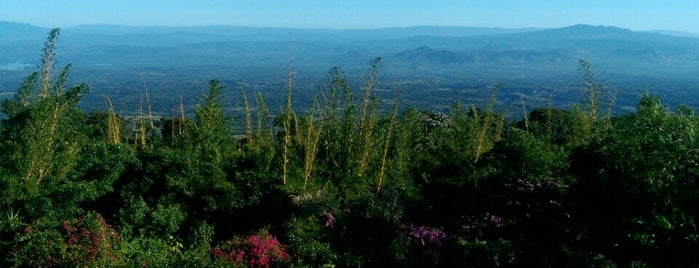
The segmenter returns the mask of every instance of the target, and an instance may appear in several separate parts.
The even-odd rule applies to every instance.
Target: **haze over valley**
[[[359,88],[369,69],[369,61],[377,56],[383,58],[379,70],[379,93],[384,100],[392,100],[400,92],[402,107],[414,106],[426,109],[445,110],[457,101],[467,105],[483,106],[495,85],[502,84],[497,103],[498,109],[520,110],[522,99],[531,108],[546,105],[550,97],[553,106],[567,108],[578,101],[582,74],[579,68],[579,59],[585,60],[591,64],[600,82],[608,82],[608,89],[617,92],[615,112],[632,111],[646,88],[652,93],[660,96],[671,108],[681,103],[698,107],[697,89],[699,85],[699,38],[693,34],[663,31],[636,31],[610,26],[575,25],[553,29],[531,28],[435,27],[428,26],[363,30],[347,30],[210,26],[188,27],[155,27],[100,25],[84,25],[61,29],[57,53],[59,66],[72,63],[71,83],[88,83],[92,89],[81,105],[87,109],[104,109],[103,96],[109,96],[125,114],[137,113],[145,81],[156,113],[168,115],[182,95],[188,108],[195,104],[211,79],[219,79],[228,87],[227,100],[233,107],[240,107],[238,86],[250,93],[262,92],[268,99],[272,107],[279,107],[284,98],[289,72],[289,60],[293,59],[295,101],[307,105],[333,66],[341,67],[355,88]],[[21,23],[0,22],[0,97],[13,95],[19,85],[38,66],[42,44],[49,29]]]

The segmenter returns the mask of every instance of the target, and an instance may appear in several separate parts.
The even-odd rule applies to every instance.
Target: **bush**
[[[267,230],[263,230],[256,234],[223,242],[216,247],[214,247],[211,251],[215,259],[222,264],[231,264],[237,266],[245,265],[251,267],[267,267],[276,266],[280,264],[290,262],[292,258],[286,250],[287,246],[280,243],[275,236],[269,234]]]

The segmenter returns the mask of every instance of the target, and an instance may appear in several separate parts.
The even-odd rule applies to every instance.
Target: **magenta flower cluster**
[[[438,229],[424,226],[416,226],[411,224],[407,226],[409,233],[409,237],[416,240],[420,242],[422,246],[435,245],[439,246],[443,244],[446,239],[446,234],[442,231]]]
[[[323,216],[325,220],[325,224],[324,225],[325,227],[334,228],[334,223],[336,219],[332,213],[325,211],[327,212],[323,212],[322,215]]]
[[[80,266],[95,262],[99,257],[106,261],[117,260],[112,243],[116,243],[119,238],[115,229],[107,223],[100,214],[96,214],[93,219],[86,217],[82,217],[72,221],[62,221],[62,227],[65,234],[67,247],[66,251],[67,257],[71,263]],[[95,222],[88,222],[93,220]],[[94,224],[97,226],[90,226]]]
[[[241,239],[237,239],[233,241],[227,241],[218,247],[212,249],[212,252],[217,259],[224,262],[232,263],[235,265],[245,265],[251,267],[270,267],[273,263],[285,262],[291,260],[291,256],[286,252],[286,246],[281,243],[272,235],[264,230],[262,233],[251,235]]]
[[[484,217],[484,220],[498,228],[502,227],[503,222],[502,218],[495,215],[491,214],[488,212],[487,211]]]

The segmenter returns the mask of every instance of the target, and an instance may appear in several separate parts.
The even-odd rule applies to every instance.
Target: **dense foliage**
[[[604,84],[596,83],[591,66],[582,60],[584,100],[570,110],[538,108],[514,123],[492,109],[498,88],[484,110],[455,104],[449,114],[399,108],[397,99],[391,112],[379,113],[379,100],[372,96],[381,60],[372,60],[366,84],[358,91],[351,90],[339,67],[331,70],[312,107],[297,113],[292,104],[293,77],[289,81],[287,105],[275,117],[259,94],[252,108],[243,90],[245,116],[235,120],[225,114],[222,97],[226,89],[215,80],[194,111],[196,118],[174,117],[155,121],[149,112],[130,120],[115,114],[108,98],[108,111],[85,113],[75,107],[88,88],[85,84],[65,90],[69,66],[54,77],[54,50],[58,30],[53,31],[46,42],[41,70],[29,76],[15,96],[2,102],[0,186],[3,215],[0,219],[0,267],[50,266],[65,267],[143,266],[252,267],[289,266],[309,267],[400,266],[490,267],[495,266],[603,266],[664,266],[668,265],[691,266],[699,265],[699,231],[697,227],[699,192],[699,116],[689,107],[680,107],[671,113],[656,96],[644,95],[635,112],[617,117],[603,111],[614,103]],[[243,125],[237,136],[233,125]]]

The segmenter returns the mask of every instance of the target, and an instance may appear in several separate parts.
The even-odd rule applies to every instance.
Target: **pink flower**
[[[499,217],[489,213],[486,213],[484,219],[493,224],[498,228],[502,227],[502,218]]]
[[[291,256],[286,251],[286,246],[282,244],[272,235],[265,231],[261,233],[252,235],[232,243],[228,241],[216,248],[212,249],[213,254],[217,259],[230,262],[236,265],[246,264],[251,267],[269,267],[273,264],[279,262],[284,262],[290,260]]]
[[[335,228],[334,227],[335,218],[333,214],[329,212],[323,212],[323,214],[322,214],[325,218],[326,219],[325,223],[325,227]]]
[[[411,224],[408,227],[409,232],[409,236],[417,240],[419,240],[422,246],[434,245],[441,246],[446,239],[446,234],[442,231],[438,229],[422,226],[415,226]]]

